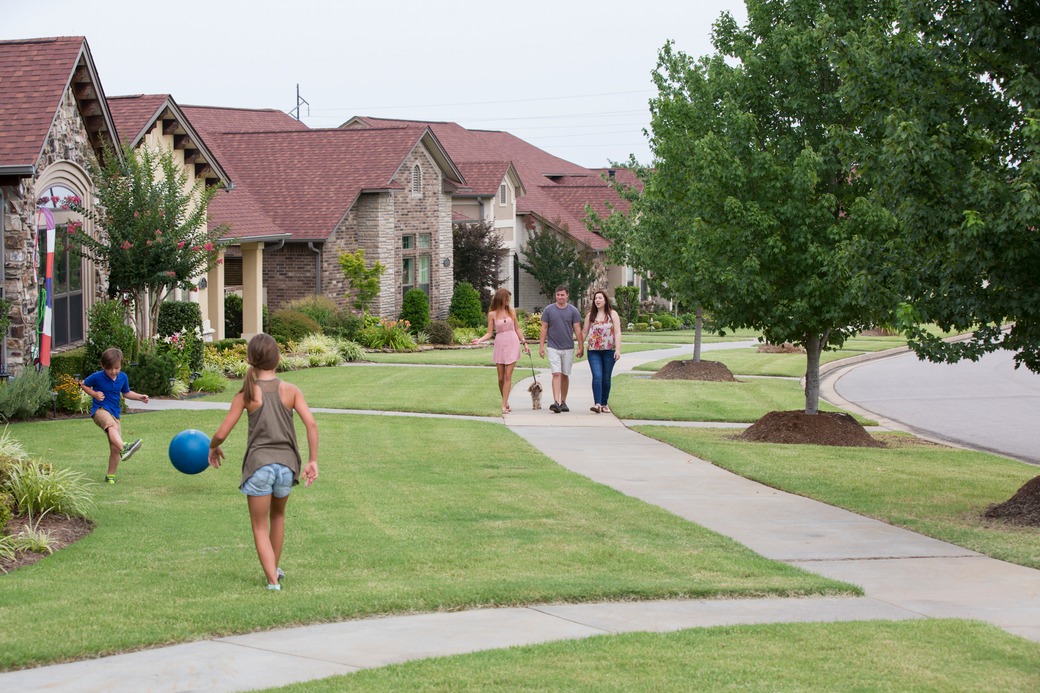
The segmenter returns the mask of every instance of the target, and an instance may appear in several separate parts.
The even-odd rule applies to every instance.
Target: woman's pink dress
[[[519,338],[515,330],[514,323],[511,317],[494,320],[495,335],[493,353],[493,363],[498,364],[512,364],[519,360],[521,346]]]

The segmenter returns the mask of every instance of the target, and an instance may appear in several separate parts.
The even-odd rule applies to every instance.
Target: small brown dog
[[[532,401],[532,407],[534,410],[538,410],[542,408],[541,400],[542,386],[535,380],[529,387],[528,389],[531,395]]]

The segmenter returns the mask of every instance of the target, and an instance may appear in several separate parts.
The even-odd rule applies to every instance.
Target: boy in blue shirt
[[[121,436],[120,419],[122,395],[129,400],[149,401],[148,395],[136,393],[130,389],[127,375],[121,371],[123,355],[120,349],[113,347],[105,350],[101,357],[102,370],[91,374],[80,383],[81,389],[92,397],[91,418],[106,433],[110,450],[108,468],[105,483],[115,484],[115,473],[119,462],[129,459],[142,445],[140,437],[132,443],[124,444]]]

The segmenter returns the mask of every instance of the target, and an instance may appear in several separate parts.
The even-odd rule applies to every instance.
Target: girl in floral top
[[[609,298],[603,290],[596,290],[593,299],[593,304],[584,322],[582,333],[583,341],[587,339],[587,354],[593,380],[592,384],[594,403],[590,410],[597,413],[611,413],[608,404],[611,385],[611,375],[614,364],[621,356],[621,328],[618,313],[612,309]]]

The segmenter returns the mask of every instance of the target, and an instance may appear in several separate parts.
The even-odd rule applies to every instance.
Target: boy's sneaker
[[[560,413],[561,409],[559,404],[555,402],[549,406],[550,411],[554,413]]]
[[[267,587],[268,590],[279,591],[281,590],[281,586],[278,584],[268,584]]]
[[[116,482],[114,475],[106,475],[105,478],[105,483],[114,485]]]
[[[277,567],[277,579],[279,583],[285,578],[285,574],[283,570],[279,567],[278,569]]]
[[[562,412],[568,412],[570,411],[568,406],[567,406],[565,402],[561,402],[559,406],[559,411]]]
[[[138,437],[134,442],[125,444],[123,447],[120,459],[122,462],[127,460],[142,446],[142,440]]]

